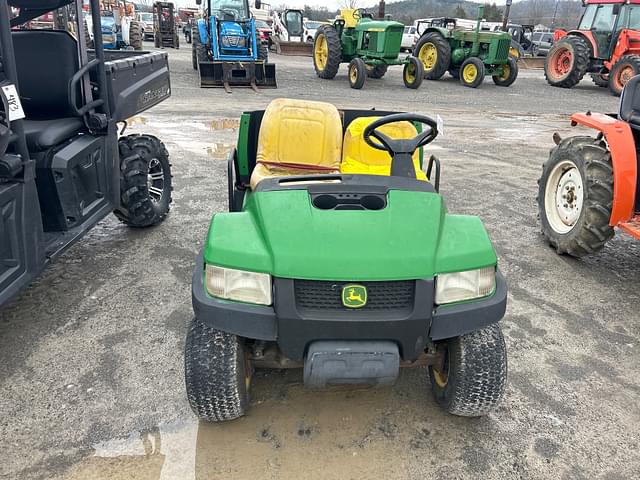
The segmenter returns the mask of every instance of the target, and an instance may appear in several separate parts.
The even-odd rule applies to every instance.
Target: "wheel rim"
[[[472,64],[467,64],[464,68],[462,73],[464,81],[467,83],[472,83],[476,80],[478,73],[476,66]]]
[[[164,170],[161,162],[156,158],[152,158],[149,162],[148,168],[147,185],[150,198],[154,203],[158,203],[161,201],[164,191]]]
[[[358,76],[358,71],[356,66],[355,63],[351,65],[349,71],[349,76],[351,83],[355,84],[357,82]]]
[[[582,177],[578,168],[572,161],[566,160],[557,164],[553,169],[550,174],[546,184],[545,197],[545,212],[550,225],[557,233],[565,234],[571,231],[580,217],[583,208],[584,200],[584,190]]]
[[[506,81],[509,77],[511,73],[510,65],[506,64],[504,66],[503,64],[502,74],[497,77],[498,79],[502,81]]]
[[[437,370],[436,368],[432,367],[432,371],[434,379],[438,387],[445,388],[448,383],[449,363],[450,363],[449,358],[449,352],[448,347],[445,351],[442,369],[442,371]]]
[[[553,54],[549,61],[551,73],[555,77],[562,77],[570,73],[573,65],[573,53],[566,47],[560,47]]]
[[[329,51],[328,47],[328,43],[325,36],[323,34],[319,34],[317,38],[315,43],[314,56],[316,65],[320,70],[324,70],[327,64]]]
[[[619,68],[617,74],[614,79],[615,86],[618,90],[622,90],[624,86],[634,75],[635,71],[632,65],[627,64]]]
[[[406,82],[409,84],[413,84],[416,80],[416,67],[413,63],[409,63],[406,67],[404,73]]]
[[[518,49],[514,47],[510,47],[509,52],[510,55],[515,58],[519,58],[520,57],[520,53]]]
[[[436,65],[437,59],[437,49],[434,44],[429,42],[424,44],[421,48],[419,52],[419,58],[422,62],[426,70],[430,70]]]

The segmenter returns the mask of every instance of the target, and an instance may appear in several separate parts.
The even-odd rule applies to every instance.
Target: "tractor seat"
[[[251,175],[250,184],[253,191],[262,179],[285,176],[331,174],[339,174],[342,143],[342,125],[339,112],[333,105],[321,102],[286,99],[276,99],[271,102],[264,113],[259,134],[256,158],[256,165]]]
[[[340,173],[378,175],[390,176],[392,157],[388,152],[376,149],[370,146],[365,142],[363,132],[368,125],[381,117],[360,117],[353,120],[347,128],[344,139],[342,162],[340,166]],[[413,139],[417,134],[416,128],[409,121],[386,124],[378,130],[393,139]],[[419,150],[413,153],[414,166],[417,180],[427,181],[427,177],[421,169]]]
[[[640,81],[640,75],[636,75],[627,82],[622,92],[619,104],[619,117],[633,127],[640,129],[640,88],[638,88]]]

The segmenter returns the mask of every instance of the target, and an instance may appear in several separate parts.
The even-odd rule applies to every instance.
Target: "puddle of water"
[[[234,146],[231,144],[219,143],[215,143],[207,147],[207,154],[212,157],[226,159],[227,155],[232,149]]]
[[[210,126],[211,130],[218,130],[235,129],[239,129],[240,120],[237,118],[224,118],[220,119],[216,119],[210,122]]]

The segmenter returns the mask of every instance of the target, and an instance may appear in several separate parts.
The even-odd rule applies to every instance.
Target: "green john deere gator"
[[[415,58],[411,56],[399,58],[404,25],[398,22],[386,20],[374,20],[371,14],[364,13],[357,9],[343,9],[332,25],[323,25],[318,28],[314,40],[313,59],[315,71],[320,78],[333,79],[337,74],[341,63],[349,63],[348,73],[350,86],[355,89],[361,89],[364,85],[367,77],[378,79],[384,77],[390,65],[404,65],[403,80],[406,88],[417,89],[422,83],[424,75],[422,64]]]
[[[505,312],[507,293],[505,280],[497,268],[497,256],[485,229],[478,217],[449,214],[439,192],[440,162],[432,155],[424,169],[421,149],[437,136],[437,122],[428,116],[367,110],[342,110],[322,102],[276,99],[263,111],[246,112],[241,117],[238,143],[228,160],[229,213],[215,213],[193,273],[192,298],[195,315],[186,338],[185,369],[187,395],[193,411],[205,421],[226,421],[242,416],[248,410],[253,368],[300,368],[307,387],[350,384],[381,386],[394,383],[402,367],[426,366],[436,401],[451,414],[479,417],[498,404],[506,384],[507,354],[499,323]]]
[[[509,54],[512,41],[511,34],[507,32],[481,31],[481,24],[484,11],[484,7],[480,6],[475,30],[458,28],[454,19],[444,19],[439,23],[433,24],[424,30],[414,49],[414,54],[423,64],[425,78],[429,80],[438,80],[448,71],[453,77],[458,79],[464,86],[475,88],[481,85],[486,75],[491,75],[495,85],[507,87],[514,83],[517,78],[518,70],[517,60]]]

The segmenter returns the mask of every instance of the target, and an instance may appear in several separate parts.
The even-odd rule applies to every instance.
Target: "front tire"
[[[640,56],[634,55],[624,55],[614,64],[608,77],[608,85],[611,93],[616,96],[620,96],[625,85],[634,76],[640,74]]]
[[[495,84],[499,86],[507,87],[513,84],[517,78],[518,74],[518,67],[517,60],[509,56],[507,64],[503,65],[503,71],[501,75],[493,75],[492,78]]]
[[[425,79],[432,80],[437,80],[441,78],[450,66],[451,54],[451,48],[447,40],[439,32],[429,32],[422,36],[414,48],[414,56],[423,63]]]
[[[580,257],[597,252],[614,236],[614,230],[609,224],[613,203],[613,172],[610,153],[604,141],[585,136],[577,136],[564,139],[551,151],[549,159],[543,166],[542,176],[539,180],[538,205],[542,231],[549,244],[555,248],[559,254],[568,254],[576,257]]]
[[[408,58],[408,63],[405,64],[403,71],[403,80],[406,87],[410,89],[418,89],[422,83],[424,78],[424,71],[422,63],[416,58],[412,56]]]
[[[131,47],[135,50],[142,50],[143,44],[143,37],[142,28],[140,24],[136,21],[132,21],[130,24],[129,37],[129,43]]]
[[[163,143],[156,136],[135,134],[119,138],[118,142],[120,163],[121,206],[113,213],[124,223],[132,227],[147,227],[159,224],[165,219],[170,209],[172,186],[172,177],[170,169],[169,155]]]
[[[428,369],[432,387],[432,392],[438,404],[449,413],[460,416],[471,417],[486,415],[498,404],[504,393],[507,377],[507,355],[505,342],[499,324],[495,324],[458,337],[451,338],[439,344],[438,348],[444,350],[445,360],[441,370],[431,366]]]
[[[349,81],[351,88],[356,89],[362,89],[365,83],[366,77],[367,75],[366,70],[366,65],[362,59],[356,56],[349,64],[349,68],[348,73]]]
[[[550,85],[565,88],[571,88],[579,83],[589,68],[590,61],[591,49],[586,40],[582,37],[574,35],[569,35],[558,41],[549,51],[545,59],[545,77]]]
[[[191,323],[186,339],[185,350],[185,382],[188,401],[194,413],[201,419],[211,422],[229,421],[243,416],[249,405],[250,369],[243,344],[237,336],[211,328],[194,317]]]
[[[484,63],[477,57],[470,57],[462,63],[460,70],[460,76],[459,78],[462,85],[472,88],[476,88],[483,83],[485,74]]]
[[[370,78],[375,79],[379,79],[383,78],[386,73],[388,69],[388,65],[384,64],[379,64],[372,67],[368,66],[367,67],[367,76]]]
[[[313,54],[314,68],[318,77],[325,79],[333,79],[337,74],[342,57],[342,50],[340,38],[335,28],[330,25],[323,25],[318,28],[315,36],[313,50]]]
[[[592,73],[590,75],[593,82],[593,83],[599,87],[607,88],[609,85],[608,74]]]

